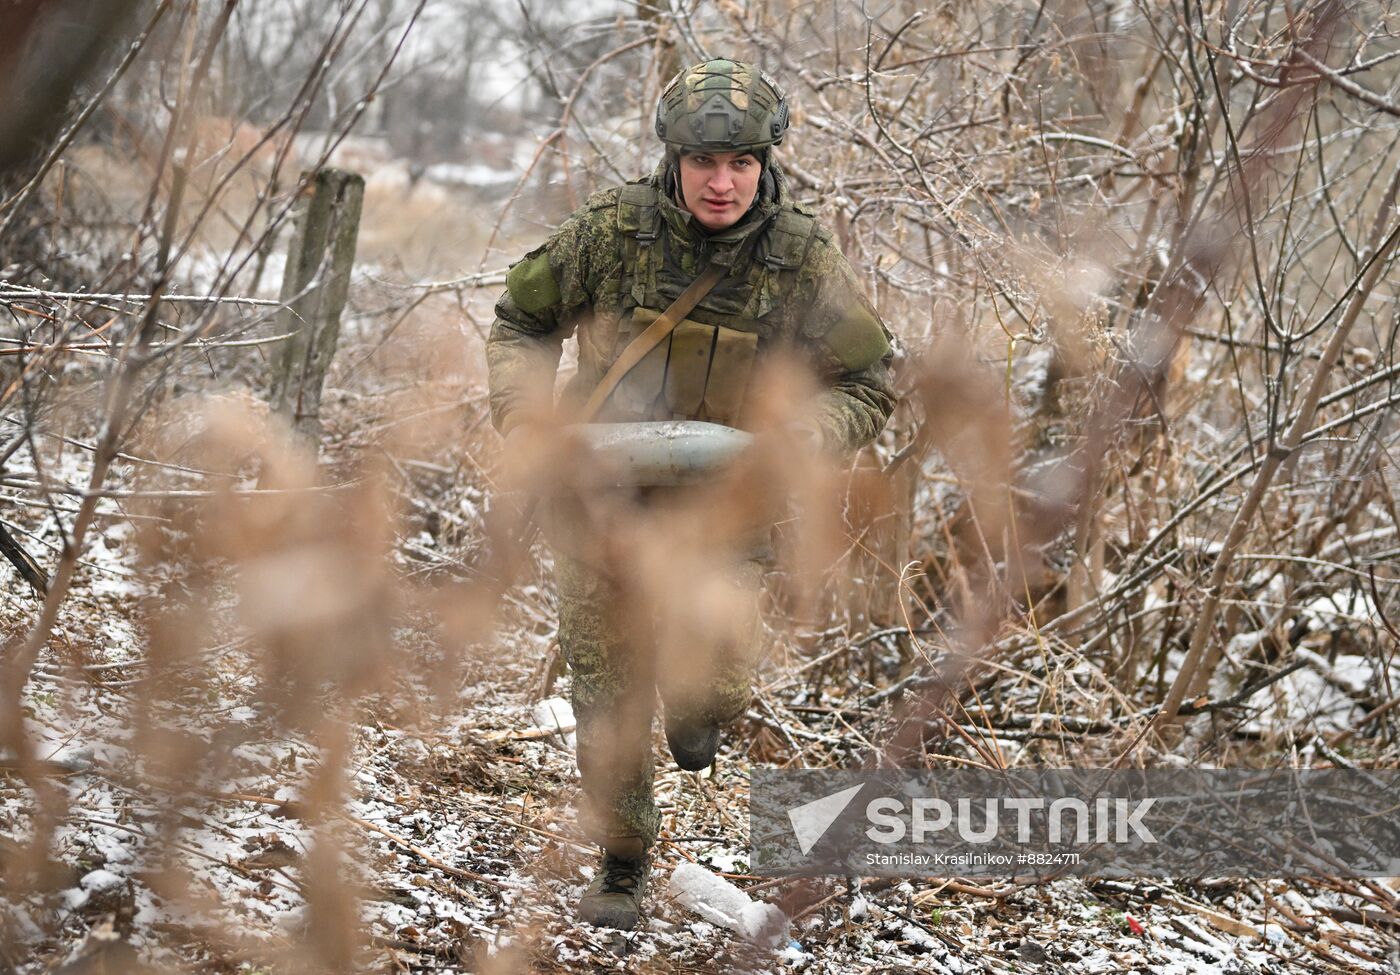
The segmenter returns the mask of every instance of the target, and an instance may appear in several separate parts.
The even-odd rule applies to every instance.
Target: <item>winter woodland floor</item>
[[[573,825],[577,780],[569,735],[538,726],[542,668],[551,636],[525,626],[507,634],[490,653],[473,658],[448,719],[396,727],[393,708],[368,707],[354,731],[351,800],[338,821],[361,886],[359,913],[365,971],[576,971],[1047,972],[1395,972],[1400,936],[1395,916],[1376,909],[1393,890],[1205,880],[1171,885],[1063,880],[1039,886],[979,885],[934,879],[910,883],[829,881],[787,902],[795,917],[780,948],[755,946],[676,903],[667,883],[677,865],[690,860],[729,874],[758,898],[777,899],[785,889],[746,876],[746,752],[730,738],[713,774],[693,775],[669,767],[658,735],[658,791],[665,813],[643,928],[624,935],[573,922],[570,908],[586,883],[594,860]],[[142,637],[135,621],[139,591],[120,528],[93,543],[93,570],[65,624],[69,644],[101,649],[82,671],[47,656],[28,687],[28,725],[61,801],[47,892],[0,899],[10,936],[23,953],[0,959],[0,972],[134,971],[138,960],[185,969],[223,972],[268,970],[310,931],[302,880],[313,828],[298,817],[303,785],[319,758],[315,748],[269,729],[249,688],[248,660],[229,647],[218,663],[222,679],[183,730],[232,756],[220,769],[191,769],[192,778],[219,782],[203,801],[182,803],[178,829],[164,832],[161,794],[131,789],[133,702],[142,693]],[[0,764],[0,856],[17,856],[34,810],[32,794]],[[198,895],[174,903],[158,894],[151,864],[158,853],[184,865]],[[746,746],[763,718],[756,710],[735,737]],[[11,585],[11,626],[22,602]],[[547,600],[547,594],[528,588],[522,598]],[[551,692],[567,696],[567,676]]]

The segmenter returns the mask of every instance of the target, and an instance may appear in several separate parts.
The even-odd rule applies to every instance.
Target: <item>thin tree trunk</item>
[[[1312,374],[1301,408],[1285,434],[1270,450],[1231,525],[1208,582],[1205,597],[1184,662],[1164,701],[1159,721],[1173,722],[1189,689],[1194,692],[1207,686],[1221,655],[1219,649],[1212,653],[1205,666],[1201,666],[1229,576],[1233,561],[1278,471],[1297,449],[1311,425],[1331,371],[1337,363],[1351,329],[1381,277],[1400,238],[1400,223],[1387,229],[1386,217],[1392,212],[1400,186],[1400,172],[1396,174],[1377,213],[1375,225],[1365,253],[1372,255],[1363,267],[1359,281]]]

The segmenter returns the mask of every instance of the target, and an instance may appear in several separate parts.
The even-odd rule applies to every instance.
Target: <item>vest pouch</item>
[[[669,337],[656,346],[623,377],[611,394],[608,406],[604,411],[605,419],[616,422],[632,422],[671,418],[663,412],[659,415],[661,395],[666,374],[669,345]],[[622,323],[609,366],[619,357],[624,349],[661,314],[657,311],[637,307],[629,320]]]
[[[704,395],[700,419],[735,427],[740,425],[741,410],[757,354],[758,334],[722,327],[717,328],[716,342]]]
[[[678,323],[671,335],[669,359],[666,366],[664,392],[665,404],[671,419],[694,419],[698,417],[705,398],[716,334],[716,327],[685,319]]]
[[[665,342],[659,343],[618,383],[601,418],[615,422],[679,419],[697,419],[736,427],[757,354],[758,337],[756,333],[682,319]],[[660,316],[658,311],[639,307],[620,326],[612,357],[614,362],[628,345]]]

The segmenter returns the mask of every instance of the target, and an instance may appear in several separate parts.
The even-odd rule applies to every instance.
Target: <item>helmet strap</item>
[[[769,165],[767,157],[768,153],[765,149],[762,161],[762,170],[758,190],[751,205],[750,210],[765,201],[775,199],[777,195],[777,187],[773,167]]]

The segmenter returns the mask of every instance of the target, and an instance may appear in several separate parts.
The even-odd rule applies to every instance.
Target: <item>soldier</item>
[[[546,242],[511,267],[487,344],[492,420],[510,452],[529,452],[550,425],[579,417],[584,401],[600,422],[697,419],[744,429],[758,366],[780,350],[799,351],[812,366],[820,391],[803,405],[802,428],[815,449],[846,457],[877,436],[896,404],[890,377],[891,340],[829,232],[795,201],[773,153],[789,126],[789,106],[777,85],[752,64],[717,58],[681,71],[662,91],[654,125],[666,153],[650,177],[592,195]],[[655,629],[628,623],[626,583],[607,565],[600,536],[563,530],[585,519],[581,508],[563,513],[555,506],[547,521],[560,607],[559,642],[571,669],[585,824],[602,849],[602,863],[578,906],[581,920],[626,930],[636,924],[659,818],[652,796],[651,722],[658,688],[665,704],[665,730],[670,751],[681,769],[700,770],[712,764],[722,725],[741,716],[748,706],[759,625],[757,597],[763,570],[761,550],[735,546],[730,577],[742,607],[726,625],[679,628],[697,642],[662,667],[655,661]],[[662,342],[625,374],[613,364],[657,317],[680,321]],[[555,410],[551,393],[563,342],[572,333],[578,341],[578,368]]]

